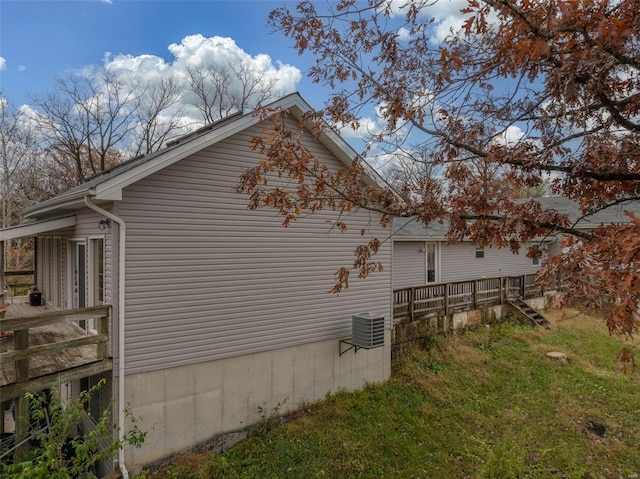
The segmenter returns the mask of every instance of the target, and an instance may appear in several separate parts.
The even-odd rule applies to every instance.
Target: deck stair
[[[513,299],[508,301],[508,304],[510,308],[520,319],[548,329],[550,328],[550,324],[548,320],[534,309],[527,304],[521,299]]]

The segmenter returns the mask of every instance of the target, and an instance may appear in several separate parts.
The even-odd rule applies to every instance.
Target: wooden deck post
[[[5,243],[4,241],[0,241],[0,293],[4,295],[5,279],[5,259],[4,257]],[[6,301],[2,301],[3,304]]]
[[[109,310],[107,310],[106,314],[98,318],[96,328],[98,335],[105,335],[108,339],[109,335],[109,323],[110,317]],[[97,344],[97,359],[102,360],[109,358],[108,341],[104,341]]]
[[[414,321],[414,310],[415,292],[415,288],[411,288],[410,292],[409,305],[409,321],[412,322]]]
[[[478,303],[478,280],[474,280],[473,283],[473,309],[477,309]]]
[[[23,442],[29,437],[30,420],[29,401],[25,394],[13,399],[15,402],[15,444],[25,443],[16,448],[14,454],[14,460],[19,460],[27,455],[29,450],[28,442]],[[25,382],[29,380],[29,359],[19,359],[14,362],[15,379],[17,383]],[[14,347],[15,351],[28,349],[29,343],[29,329],[14,331]]]
[[[34,235],[33,240],[33,245],[34,243],[33,250],[33,284],[36,285],[38,280],[38,259],[39,255],[38,246],[38,237]]]
[[[450,284],[445,284],[444,291],[444,312],[445,316],[448,315],[449,307],[449,288]]]
[[[33,393],[57,387],[62,383],[80,379],[112,370],[113,362],[110,358],[109,341],[109,328],[110,306],[106,305],[79,309],[58,311],[45,311],[37,307],[30,309],[28,305],[26,313],[16,314],[0,319],[0,331],[13,331],[13,350],[5,342],[0,355],[0,364],[2,368],[2,400],[13,400],[15,407],[15,444],[14,459],[21,460],[28,452],[31,421],[30,416],[30,402],[25,395],[28,391]],[[90,319],[95,318],[99,333],[94,335],[83,335],[71,322]],[[36,332],[40,328],[59,328],[67,332],[55,341],[43,341]],[[59,364],[54,361],[43,361],[41,357],[47,357],[67,350],[77,351],[63,364]],[[7,373],[9,364],[13,366],[13,378]],[[19,310],[23,305],[11,305]]]

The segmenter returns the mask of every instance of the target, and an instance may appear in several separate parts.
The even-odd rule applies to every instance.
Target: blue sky
[[[192,128],[203,123],[203,118],[196,105],[198,101],[186,83],[189,70],[204,65],[223,68],[227,65],[245,65],[265,73],[266,82],[275,81],[277,96],[297,90],[316,109],[323,108],[331,93],[329,87],[312,83],[307,76],[307,70],[315,61],[310,54],[299,56],[292,40],[277,32],[273,33],[266,24],[269,13],[276,8],[286,5],[293,9],[300,0],[0,0],[0,91],[11,107],[28,111],[39,102],[30,100],[55,89],[57,78],[64,78],[72,70],[82,70],[88,77],[94,74],[87,71],[89,66],[103,67],[121,78],[133,78],[156,85],[169,77],[178,78],[183,86],[182,103],[171,108],[179,109],[182,124]],[[463,20],[460,11],[467,0],[443,0],[425,8],[425,13],[437,20],[432,26],[435,40],[440,40],[453,28],[459,28]],[[341,130],[341,134],[359,150],[366,133],[378,131],[380,127],[374,105],[362,111],[361,126],[356,132],[346,127]],[[407,0],[390,0],[398,14]],[[391,156],[381,153],[378,164],[385,165]]]
[[[268,54],[276,67],[279,62],[295,66],[302,71],[302,77],[296,88],[315,107],[321,107],[326,96],[317,85],[312,85],[306,77],[306,70],[313,60],[299,56],[293,47],[292,41],[278,33],[271,33],[266,24],[267,15],[273,9],[286,3],[294,5],[292,1],[253,0],[218,1],[214,0],[187,1],[167,0],[114,0],[110,2],[98,0],[63,1],[59,0],[0,0],[0,55],[4,60],[4,65],[0,71],[0,91],[15,107],[28,102],[28,95],[41,93],[53,87],[56,77],[62,77],[67,70],[102,64],[105,54],[137,56],[147,54],[162,57],[167,63],[175,60],[168,48],[171,44],[179,44],[186,36],[199,34],[206,38],[217,36],[232,38],[240,49],[251,55]]]

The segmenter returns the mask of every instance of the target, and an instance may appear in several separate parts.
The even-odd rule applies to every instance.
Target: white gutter
[[[119,225],[119,245],[118,252],[119,256],[118,307],[118,433],[119,441],[124,445],[125,423],[125,411],[124,407],[125,401],[125,388],[124,384],[125,380],[125,248],[126,228],[124,220],[103,209],[91,202],[89,196],[84,196],[84,202],[87,207],[108,218]],[[123,479],[129,479],[129,474],[126,468],[125,463],[124,449],[121,447],[118,452],[118,463]]]

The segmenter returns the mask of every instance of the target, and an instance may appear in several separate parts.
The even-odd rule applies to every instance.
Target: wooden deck
[[[1,400],[18,397],[27,392],[34,392],[66,382],[106,371],[112,369],[112,361],[108,354],[110,306],[103,306],[62,311],[57,311],[49,306],[29,306],[27,298],[15,297],[8,307],[4,318],[0,319],[0,332],[4,337],[0,338],[0,372]],[[88,334],[75,323],[87,319],[96,319],[96,334]]]
[[[24,296],[8,297],[4,300],[9,304],[4,318],[7,319],[21,317],[31,317],[51,311],[55,311],[55,309],[48,305],[36,306],[29,306],[28,297]]]
[[[526,299],[540,296],[544,293],[536,284],[536,274],[530,275],[489,278],[483,278],[474,280],[449,283],[430,284],[394,290],[393,303],[393,316],[394,324],[409,322],[440,315],[448,315],[454,313],[476,309],[488,306],[503,304],[509,299],[520,298]]]

